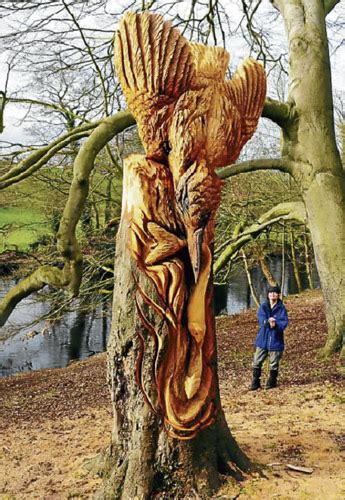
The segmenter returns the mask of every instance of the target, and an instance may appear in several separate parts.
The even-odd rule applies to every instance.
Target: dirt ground
[[[231,430],[244,451],[256,462],[263,466],[263,474],[249,476],[239,483],[225,477],[223,486],[213,498],[228,499],[313,499],[328,500],[345,498],[345,442],[344,395],[339,363],[336,357],[326,362],[317,359],[318,349],[324,344],[326,328],[320,293],[315,292],[286,300],[291,323],[286,333],[287,347],[283,360],[278,388],[270,391],[260,390],[253,393],[247,390],[250,379],[252,344],[256,331],[255,310],[238,315],[218,318],[219,370],[223,405]],[[111,408],[105,380],[105,355],[98,355],[86,361],[75,363],[64,369],[44,370],[0,379],[0,431],[2,438],[0,444],[0,499],[57,499],[90,498],[102,481],[86,468],[87,460],[93,457],[108,445],[111,427]],[[290,470],[287,465],[307,468],[309,473]]]

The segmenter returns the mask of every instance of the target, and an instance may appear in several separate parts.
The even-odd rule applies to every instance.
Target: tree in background
[[[281,128],[281,157],[276,159],[262,159],[239,164],[223,170],[219,175],[223,178],[241,173],[262,169],[273,169],[289,173],[294,179],[300,191],[307,214],[307,224],[310,229],[319,277],[325,301],[328,330],[327,341],[323,351],[326,356],[343,349],[345,334],[345,289],[343,285],[345,278],[345,173],[337,146],[335,134],[329,53],[325,19],[338,2],[334,1],[308,0],[281,0],[273,3],[284,19],[289,47],[289,93],[286,103],[268,99],[263,115],[271,120]]]

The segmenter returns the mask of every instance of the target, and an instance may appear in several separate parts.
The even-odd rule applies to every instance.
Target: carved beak
[[[187,236],[188,250],[192,266],[195,282],[197,283],[201,268],[202,262],[202,248],[204,228],[202,227],[194,231],[188,232]]]

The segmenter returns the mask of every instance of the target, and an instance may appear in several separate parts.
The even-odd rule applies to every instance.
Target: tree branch
[[[75,134],[71,133],[71,134],[67,139],[60,141],[55,145],[49,148],[48,147],[44,148],[45,152],[46,153],[39,157],[39,161],[31,165],[25,162],[25,160],[21,163],[25,164],[26,168],[22,172],[17,175],[13,175],[13,171],[11,169],[12,174],[10,177],[8,172],[4,177],[7,177],[7,180],[1,181],[0,184],[0,190],[2,190],[9,186],[19,182],[30,176],[38,170],[50,160],[53,156],[67,145],[73,142],[90,135],[90,130],[82,132]]]
[[[56,104],[38,100],[27,98],[20,98],[6,97],[7,102],[12,103],[35,105],[40,106],[51,109],[60,113],[66,115],[70,116],[71,118],[75,118],[85,123],[91,123],[90,121],[69,109],[63,107]]]
[[[235,253],[247,243],[257,237],[266,227],[282,220],[296,220],[302,223],[306,224],[307,217],[304,205],[302,202],[288,202],[279,204],[264,214],[259,218],[257,223],[251,225],[247,230],[240,234],[238,238],[231,242],[219,256],[216,260],[213,267],[214,274],[220,271],[231,259]]]
[[[263,158],[263,159],[252,160],[228,166],[221,169],[217,170],[217,174],[221,179],[225,179],[232,176],[237,175],[241,173],[246,173],[261,170],[278,170],[282,172],[292,174],[292,171],[294,164],[292,161],[287,158],[267,159]]]
[[[283,127],[297,118],[297,113],[296,109],[293,105],[275,100],[271,98],[267,98],[262,113],[262,117],[269,119],[278,125],[278,126]]]
[[[42,266],[19,283],[6,294],[0,304],[0,327],[4,324],[17,304],[24,298],[47,285],[69,290],[72,297],[78,294],[82,276],[82,254],[75,235],[75,230],[85,205],[89,188],[89,179],[97,155],[114,136],[135,123],[132,116],[128,111],[118,113],[114,116],[105,118],[97,127],[81,147],[74,163],[73,178],[67,202],[65,206],[57,236],[58,240],[57,247],[64,260],[63,270],[52,266]]]
[[[84,33],[75,16],[65,1],[63,0],[62,2],[65,8],[69,14],[72,20],[76,27],[79,32],[90,58],[95,68],[97,74],[100,81],[101,86],[103,95],[103,102],[105,115],[107,116],[109,115],[107,95],[107,90],[105,85],[105,81],[101,70],[98,64],[91,48],[84,34]]]

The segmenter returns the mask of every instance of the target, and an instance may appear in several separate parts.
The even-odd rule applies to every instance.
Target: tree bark
[[[328,338],[323,352],[326,356],[343,349],[345,334],[345,175],[335,138],[330,64],[325,20],[326,12],[322,1],[316,0],[277,0],[277,4],[283,16],[289,43],[289,95],[288,102],[293,105],[298,115],[298,119],[294,119],[283,125],[282,154],[297,164],[292,173],[300,189],[308,215],[308,219],[321,286],[325,300],[328,329]]]
[[[156,492],[165,492],[177,498],[182,498],[192,493],[201,495],[206,499],[221,485],[221,474],[230,474],[237,478],[241,477],[242,472],[249,471],[253,466],[232,437],[220,405],[216,422],[210,427],[201,431],[194,439],[186,441],[169,437],[163,429],[162,419],[151,411],[135,379],[137,360],[140,355],[140,342],[145,341],[145,361],[142,369],[147,393],[151,400],[155,402],[153,375],[150,361],[154,356],[154,344],[143,330],[138,314],[134,298],[136,294],[136,281],[145,294],[152,296],[155,292],[153,285],[144,274],[138,272],[127,248],[129,225],[127,220],[122,219],[117,238],[115,264],[115,282],[112,326],[108,349],[108,380],[113,404],[114,416],[111,443],[105,454],[105,460],[102,466],[104,477],[104,487],[97,497],[105,499],[142,499],[149,498]],[[152,325],[164,336],[164,322],[147,307],[139,297],[140,306]],[[219,400],[219,389],[217,385],[217,391]],[[138,332],[143,332],[141,338]]]
[[[304,246],[305,264],[309,287],[311,290],[315,288],[314,279],[313,280],[312,269],[312,259],[310,254],[309,245],[309,237],[307,232],[306,229],[303,236]]]
[[[328,332],[327,341],[322,352],[327,356],[342,349],[341,356],[345,355],[344,349],[345,329],[345,226],[345,180],[331,174],[324,173],[317,176],[305,194],[305,201],[308,214],[309,226],[312,235],[315,257],[325,303]],[[324,203],[319,202],[324,199]]]
[[[301,293],[302,289],[302,283],[297,260],[295,246],[295,240],[293,228],[290,225],[289,232],[290,247],[291,253],[291,259],[293,267],[293,270],[297,286],[298,292],[299,293]]]

